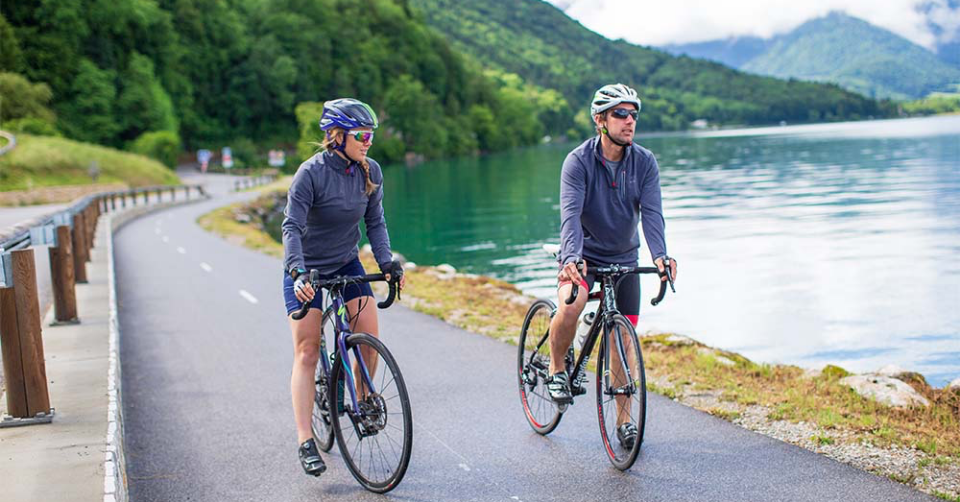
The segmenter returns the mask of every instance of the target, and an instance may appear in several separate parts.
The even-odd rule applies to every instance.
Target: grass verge
[[[91,162],[96,161],[99,169],[99,184],[120,184],[131,187],[174,184],[179,183],[179,179],[174,172],[159,162],[143,156],[97,145],[79,142],[63,138],[26,135],[17,135],[17,148],[0,157],[0,191],[26,191],[46,187],[92,184],[89,170]]]

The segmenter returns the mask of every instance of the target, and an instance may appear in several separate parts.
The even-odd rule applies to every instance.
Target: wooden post
[[[73,218],[72,241],[74,264],[74,274],[76,283],[88,283],[85,266],[86,262],[84,255],[85,246],[84,239],[85,235],[84,228],[84,219],[83,212],[78,212]]]
[[[78,321],[72,242],[69,226],[64,225],[56,227],[57,237],[57,246],[49,248],[52,286],[54,297],[55,320],[60,323],[70,323]]]
[[[92,262],[92,255],[91,251],[93,247],[94,241],[93,236],[95,235],[96,219],[93,209],[94,209],[92,205],[88,205],[84,210],[85,234],[84,242],[85,246],[85,251],[84,256],[85,262]]]
[[[149,191],[147,190],[143,190],[144,201],[144,205],[148,205],[149,203]]]
[[[20,338],[18,325],[15,295],[13,287],[2,287],[0,291],[0,349],[2,349],[2,359],[6,392],[7,414],[21,418],[29,416],[25,391],[20,345]]]
[[[50,407],[43,348],[34,256],[33,249],[25,249],[11,252],[14,283],[14,292],[16,307],[24,385],[26,396],[28,414],[24,418],[36,416],[39,412],[46,414],[51,411]]]

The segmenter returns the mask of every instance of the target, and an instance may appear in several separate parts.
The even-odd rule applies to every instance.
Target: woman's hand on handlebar
[[[298,301],[302,302],[312,301],[315,295],[315,291],[310,283],[308,274],[302,272],[294,282],[294,292]]]
[[[394,261],[387,265],[380,267],[386,281],[389,282],[392,280],[394,272],[399,275],[398,288],[401,291],[405,288],[406,276],[403,272],[402,266],[399,261]]]

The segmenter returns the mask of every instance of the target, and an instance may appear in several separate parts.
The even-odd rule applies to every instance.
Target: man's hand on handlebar
[[[665,256],[655,260],[656,265],[661,274],[661,281],[669,281],[672,290],[673,284],[677,278],[677,262],[672,258]],[[669,264],[669,270],[666,270],[665,274],[665,259]]]
[[[558,281],[561,282],[568,281],[578,285],[585,281],[581,273],[586,270],[587,265],[585,260],[582,259],[578,262],[570,262],[565,264],[560,270],[558,274]]]

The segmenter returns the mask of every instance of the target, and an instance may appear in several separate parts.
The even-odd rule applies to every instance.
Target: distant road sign
[[[212,156],[212,152],[207,149],[199,149],[197,152],[197,159],[200,164],[201,168],[201,172],[206,173],[209,162]]]
[[[280,149],[275,150],[270,150],[268,154],[268,164],[272,167],[283,167],[285,164],[285,152]]]
[[[233,166],[232,153],[230,147],[222,147],[222,164],[224,168],[232,168]]]

